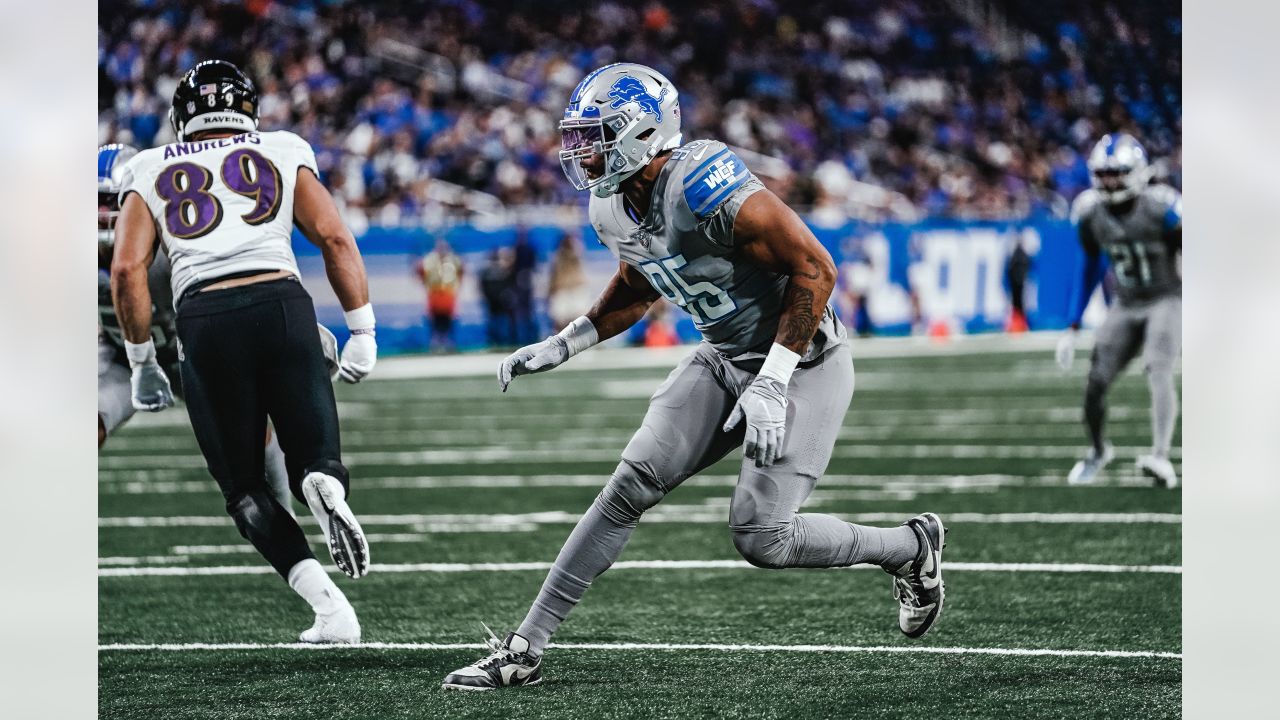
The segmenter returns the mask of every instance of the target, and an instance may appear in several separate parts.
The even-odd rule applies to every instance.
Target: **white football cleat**
[[[1091,447],[1084,459],[1077,462],[1070,472],[1067,478],[1068,483],[1072,485],[1090,484],[1096,481],[1100,472],[1114,457],[1114,447],[1109,443],[1104,446],[1104,452],[1100,457]]]
[[[361,628],[353,607],[348,603],[333,612],[325,614],[317,614],[314,625],[300,634],[299,639],[302,643],[325,644],[355,644],[360,642],[361,636]]]
[[[904,564],[894,572],[893,595],[899,603],[899,625],[902,632],[910,638],[919,638],[926,634],[939,618],[943,608],[944,596],[944,586],[942,576],[941,553],[945,543],[945,529],[939,516],[933,513],[923,513],[903,523],[914,531],[921,546],[915,559]]]
[[[308,505],[320,525],[333,560],[339,569],[352,578],[359,578],[367,574],[369,567],[369,548],[363,531],[345,500],[345,494],[341,484],[337,479],[319,472],[312,472],[303,479],[301,486]]]
[[[505,639],[500,641],[488,627],[484,626],[489,636],[485,642],[492,651],[490,655],[470,665],[448,674],[443,680],[442,687],[448,689],[474,691],[483,691],[506,687],[538,685],[541,681],[541,658],[529,654],[530,645],[527,639],[514,633],[508,633]]]
[[[1175,468],[1169,459],[1154,455],[1143,455],[1136,459],[1135,464],[1140,473],[1153,480],[1156,486],[1171,489],[1177,488],[1179,481]]]

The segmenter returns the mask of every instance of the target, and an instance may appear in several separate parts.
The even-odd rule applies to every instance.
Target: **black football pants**
[[[314,557],[299,525],[271,495],[264,478],[264,446],[267,420],[269,416],[286,459],[292,493],[302,502],[301,481],[310,472],[320,471],[336,478],[347,488],[349,474],[340,461],[339,427],[333,391],[321,349],[312,300],[297,280],[291,278],[214,291],[187,291],[179,304],[176,319],[182,380],[191,423],[209,471],[219,485],[236,526],[284,578],[298,561]]]

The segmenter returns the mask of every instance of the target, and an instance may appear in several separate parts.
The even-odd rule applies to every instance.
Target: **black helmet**
[[[221,60],[208,60],[199,63],[182,77],[175,91],[169,115],[170,122],[179,141],[186,141],[190,134],[204,130],[225,129],[244,131],[256,131],[258,124],[258,94],[254,83],[232,63]]]

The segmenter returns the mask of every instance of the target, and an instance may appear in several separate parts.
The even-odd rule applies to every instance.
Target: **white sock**
[[[317,614],[326,615],[337,611],[350,604],[345,596],[328,575],[316,559],[312,558],[298,562],[289,570],[288,583],[293,590],[306,600]]]
[[[277,436],[273,431],[270,442],[266,445],[264,455],[265,463],[266,481],[272,495],[282,507],[292,515],[293,511],[286,464],[284,454],[279,444]]]

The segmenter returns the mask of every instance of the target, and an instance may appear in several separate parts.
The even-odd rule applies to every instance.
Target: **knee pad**
[[[794,524],[790,521],[762,526],[738,527],[731,528],[734,546],[742,557],[753,566],[769,569],[779,569],[792,566],[790,561],[794,544]]]
[[[623,527],[634,527],[643,513],[658,503],[666,495],[666,490],[656,479],[624,459],[619,465],[604,488],[597,497],[595,502],[601,511],[611,522]]]

